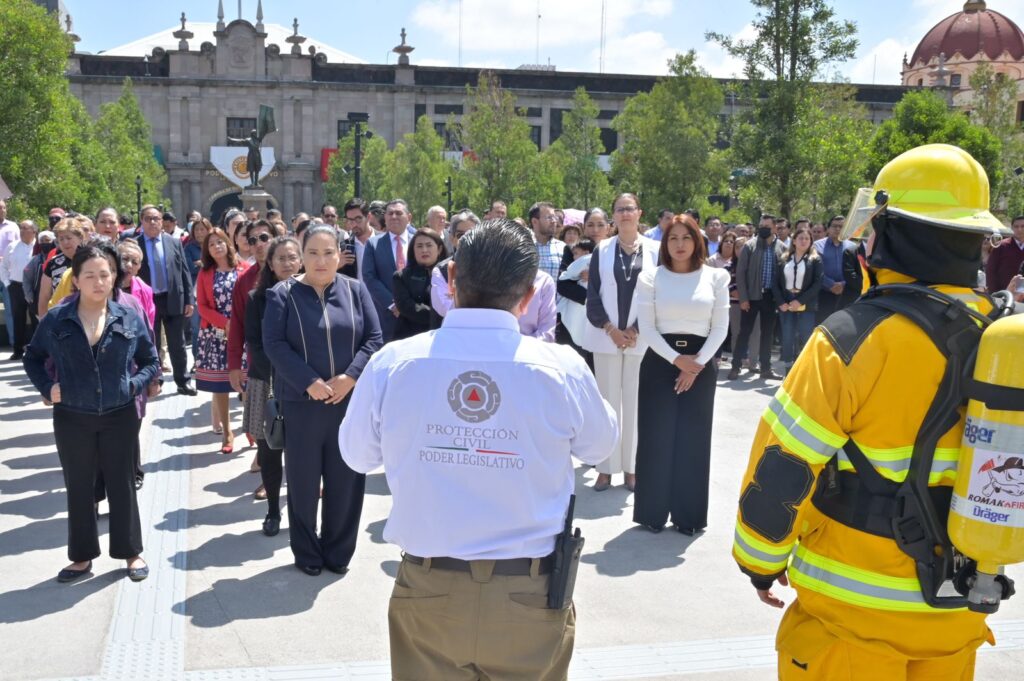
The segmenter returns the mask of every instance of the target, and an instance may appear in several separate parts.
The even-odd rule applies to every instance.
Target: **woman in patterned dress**
[[[234,436],[231,428],[228,400],[231,389],[227,361],[227,344],[234,286],[245,264],[240,263],[230,239],[222,229],[214,228],[204,241],[202,252],[202,268],[198,276],[196,288],[198,310],[201,318],[196,366],[196,386],[198,390],[212,393],[213,420],[223,428],[223,439],[221,452],[227,454],[233,451]]]

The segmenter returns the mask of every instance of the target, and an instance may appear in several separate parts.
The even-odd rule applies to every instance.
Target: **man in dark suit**
[[[362,262],[363,278],[376,307],[385,343],[392,339],[397,311],[394,304],[392,282],[394,273],[403,269],[406,265],[407,249],[416,229],[410,226],[411,216],[406,202],[401,199],[394,199],[386,205],[385,212],[386,231],[370,239],[366,246]]]
[[[148,205],[142,208],[140,215],[141,233],[137,238],[143,254],[139,275],[152,288],[156,314],[155,330],[157,347],[160,346],[163,332],[167,333],[167,345],[178,394],[197,395],[187,373],[187,357],[185,343],[185,326],[188,318],[193,314],[195,301],[192,280],[180,240],[167,234],[162,228],[162,213],[156,206]]]
[[[858,246],[855,242],[841,239],[845,221],[844,216],[835,216],[829,222],[827,229],[827,237],[814,244],[823,261],[824,274],[822,279],[816,320],[819,325],[832,314],[850,305],[860,297],[863,284],[863,275],[858,256]]]

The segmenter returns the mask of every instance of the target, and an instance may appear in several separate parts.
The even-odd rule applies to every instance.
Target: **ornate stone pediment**
[[[262,79],[266,77],[265,42],[266,34],[257,30],[252,24],[244,20],[236,20],[227,25],[224,29],[216,32],[216,75],[229,78],[247,78]]]

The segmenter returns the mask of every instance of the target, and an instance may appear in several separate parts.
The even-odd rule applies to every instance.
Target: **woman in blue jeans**
[[[813,331],[820,287],[823,274],[823,263],[813,244],[809,228],[804,226],[797,229],[791,240],[791,244],[777,266],[773,288],[776,301],[781,301],[778,308],[782,339],[781,357],[787,373]]]

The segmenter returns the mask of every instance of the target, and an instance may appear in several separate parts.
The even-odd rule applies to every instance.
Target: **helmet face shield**
[[[863,241],[868,239],[873,231],[872,220],[886,207],[877,205],[875,199],[875,191],[871,188],[860,188],[855,197],[851,208],[847,216],[841,238],[843,240]]]

